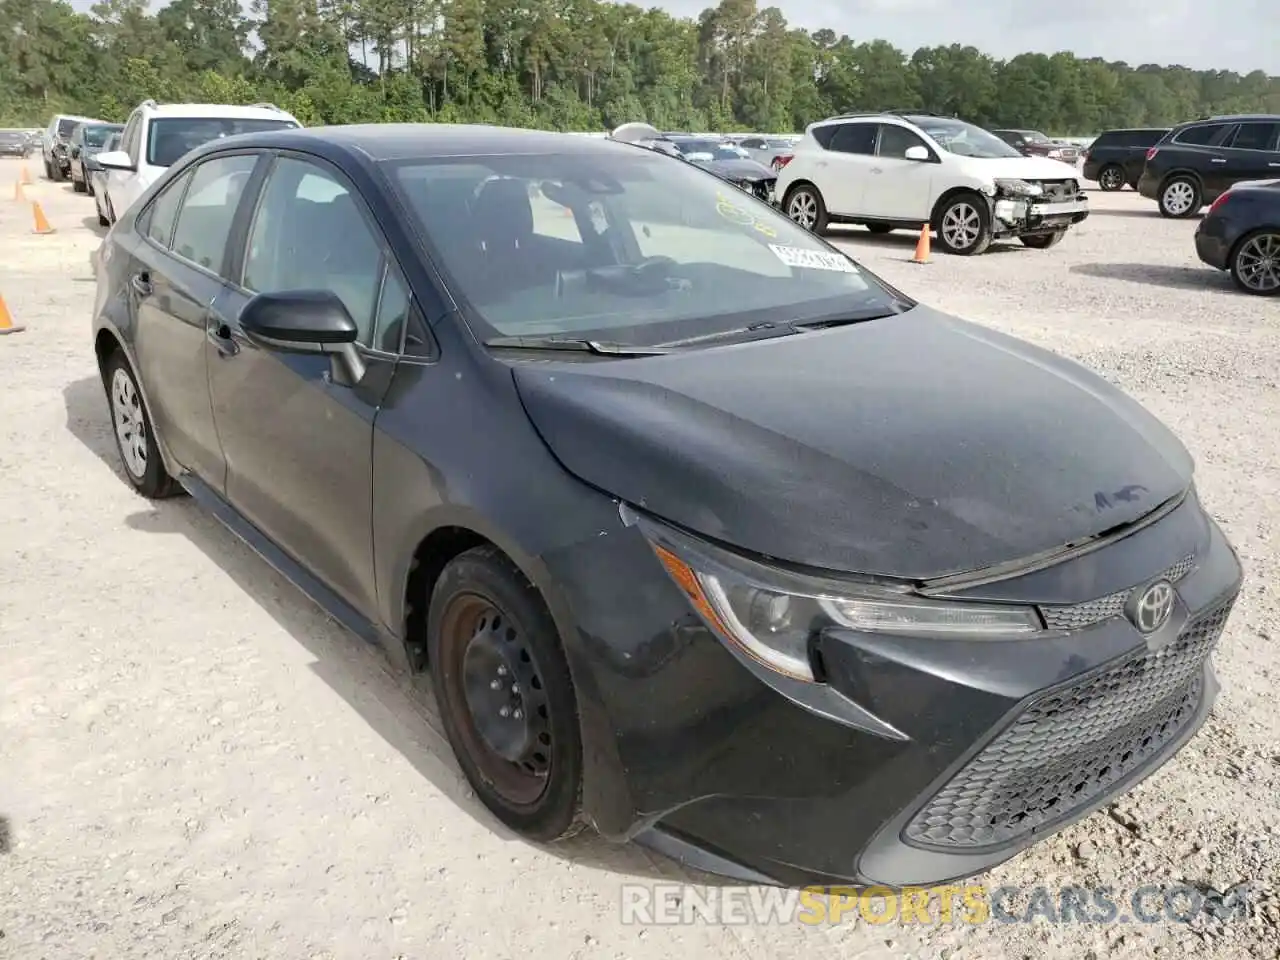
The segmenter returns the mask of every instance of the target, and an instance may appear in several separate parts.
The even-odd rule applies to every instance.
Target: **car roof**
[[[166,103],[164,104],[143,104],[144,109],[154,117],[170,117],[186,119],[207,118],[224,119],[228,118],[247,119],[295,119],[283,110],[267,107],[201,103]]]
[[[1177,127],[1186,127],[1199,124],[1233,122],[1252,120],[1280,122],[1280,115],[1263,113],[1220,115],[1199,118],[1181,123]]]
[[[233,144],[238,148],[292,148],[321,154],[338,152],[357,155],[374,162],[430,158],[554,153],[588,155],[625,151],[633,145],[602,138],[576,136],[571,134],[484,125],[416,123],[399,124],[366,124],[288,129],[244,134],[219,140],[205,146],[202,151]]]

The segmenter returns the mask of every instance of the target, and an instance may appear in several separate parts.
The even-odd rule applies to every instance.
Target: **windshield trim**
[[[849,259],[867,289],[799,302],[742,311],[700,314],[663,319],[648,319],[630,326],[573,329],[557,332],[556,336],[585,340],[622,342],[638,349],[712,332],[708,325],[724,330],[764,323],[802,323],[813,318],[866,309],[869,301],[882,299],[887,313],[893,313],[892,302],[916,306],[915,301],[821,236],[804,234],[821,252],[838,254]],[[455,277],[400,178],[400,170],[428,165],[483,164],[487,161],[511,159],[516,153],[491,153],[460,156],[398,158],[376,161],[390,200],[403,211],[402,220],[447,304],[452,305],[479,346],[486,340],[510,335],[494,326],[471,301],[460,281]],[[792,222],[770,205],[743,191],[743,201],[750,206],[756,205],[792,227]],[[518,153],[523,157],[573,156],[578,152],[570,148],[563,151],[544,150]],[[665,162],[655,159],[662,154],[642,155],[640,162]],[[720,179],[706,170],[698,174]]]

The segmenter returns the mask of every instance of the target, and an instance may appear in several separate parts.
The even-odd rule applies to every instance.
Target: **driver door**
[[[932,181],[937,170],[936,155],[919,136],[905,127],[887,123],[880,125],[875,160],[862,206],[864,215],[890,221],[923,222],[929,220],[932,210]],[[908,160],[904,154],[912,146],[924,148],[930,157],[927,161]]]

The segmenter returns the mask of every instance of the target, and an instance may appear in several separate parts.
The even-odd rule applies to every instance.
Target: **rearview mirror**
[[[241,312],[239,323],[247,339],[261,347],[290,353],[331,355],[333,376],[337,382],[352,386],[364,377],[365,365],[355,344],[360,331],[341,299],[329,290],[297,290],[274,293],[261,293],[252,298]]]
[[[135,171],[136,167],[126,151],[110,151],[97,154],[97,161],[99,166],[105,169],[129,171]]]
[[[907,148],[904,153],[905,159],[916,161],[929,161],[929,151],[924,146],[918,145],[914,145]]]

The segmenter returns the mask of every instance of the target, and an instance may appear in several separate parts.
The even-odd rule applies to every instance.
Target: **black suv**
[[[1240,181],[1280,178],[1280,115],[1241,115],[1206,118],[1177,125],[1147,152],[1144,170],[1137,186],[1142,196],[1157,200],[1161,215],[1172,218],[1189,218]]]
[[[1085,179],[1098,182],[1103,191],[1118,191],[1126,185],[1136,189],[1143,170],[1148,150],[1170,132],[1170,127],[1121,129],[1106,131],[1096,138],[1084,152],[1083,174]]]

